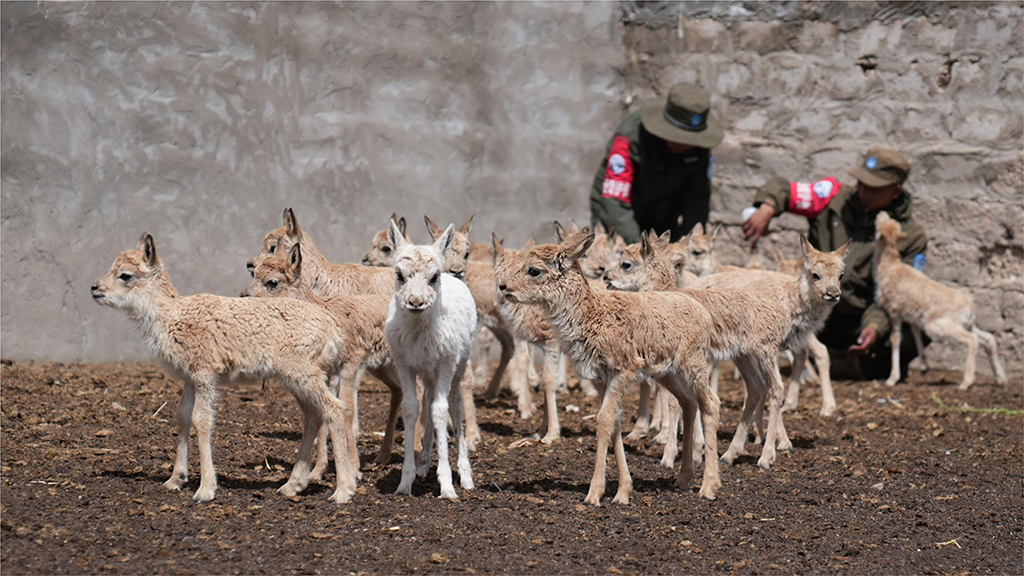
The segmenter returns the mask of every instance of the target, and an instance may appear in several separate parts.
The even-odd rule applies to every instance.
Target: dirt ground
[[[415,483],[413,498],[392,496],[400,478],[401,446],[386,466],[368,470],[380,440],[388,396],[381,385],[368,381],[361,396],[363,480],[352,504],[331,505],[333,474],[292,500],[275,493],[290,471],[300,436],[299,410],[293,399],[276,382],[228,384],[222,390],[213,448],[220,486],[214,502],[196,505],[191,498],[199,482],[194,440],[189,484],[179,493],[164,489],[175,444],[173,416],[181,385],[145,364],[77,365],[4,362],[2,368],[2,496],[0,502],[0,571],[7,574],[497,573],[984,574],[1020,574],[1024,568],[1024,493],[1024,432],[1020,413],[968,411],[964,408],[1021,409],[1024,388],[1018,376],[1008,388],[983,382],[962,393],[954,388],[959,374],[933,374],[890,389],[872,382],[836,381],[837,416],[819,418],[818,387],[805,387],[800,409],[785,418],[795,447],[766,472],[756,468],[757,445],[722,473],[723,486],[715,502],[697,498],[698,478],[689,491],[674,488],[672,471],[659,466],[661,448],[643,440],[626,445],[636,492],[627,506],[610,503],[617,486],[614,460],[610,458],[607,494],[600,509],[583,506],[593,468],[594,418],[599,403],[576,392],[561,396],[559,405],[575,404],[579,412],[562,412],[564,441],[552,446],[508,447],[538,427],[542,416],[520,421],[511,396],[477,404],[484,440],[472,459],[476,491],[458,489],[460,501],[439,500],[436,476]],[[736,383],[722,384],[721,452],[735,429],[743,396]],[[627,397],[625,415],[632,421],[637,393]]]

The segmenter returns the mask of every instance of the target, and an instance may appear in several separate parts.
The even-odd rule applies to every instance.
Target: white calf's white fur
[[[396,223],[390,221],[387,240],[395,247],[394,267],[396,274],[395,293],[390,303],[385,332],[403,389],[403,420],[406,426],[404,459],[401,480],[395,494],[410,495],[415,475],[425,476],[430,467],[433,433],[437,434],[438,462],[437,474],[443,498],[456,499],[448,453],[447,426],[450,411],[457,444],[460,485],[466,489],[474,488],[463,425],[461,380],[466,367],[477,324],[476,306],[470,290],[463,282],[444,272],[445,257],[455,239],[452,225],[431,245],[413,245],[406,241]],[[430,418],[426,420],[418,467],[415,460],[414,439],[411,428],[419,413],[419,403],[415,391],[417,375],[424,384],[423,401],[430,403]]]

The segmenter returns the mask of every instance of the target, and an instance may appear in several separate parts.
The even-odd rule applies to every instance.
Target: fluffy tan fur
[[[876,243],[874,260],[876,267],[876,301],[890,316],[892,327],[890,341],[892,348],[892,371],[885,384],[892,386],[900,380],[900,359],[901,325],[904,321],[910,324],[919,353],[923,353],[922,329],[931,336],[959,340],[968,347],[963,379],[958,388],[965,391],[975,380],[975,365],[979,339],[988,352],[998,384],[1005,384],[1007,379],[998,355],[997,345],[993,335],[977,327],[974,304],[969,295],[936,282],[902,261],[897,246],[898,242],[906,237],[899,223],[882,210],[876,218]]]
[[[279,378],[298,401],[306,419],[297,461],[288,482],[278,492],[293,497],[309,484],[313,443],[322,422],[327,422],[335,448],[337,487],[332,499],[339,503],[348,501],[354,491],[351,474],[345,469],[344,407],[327,389],[328,374],[336,369],[344,340],[330,315],[320,307],[295,300],[270,300],[220,297],[206,293],[182,297],[177,293],[156,253],[152,236],[144,234],[137,249],[119,254],[107,275],[93,283],[91,290],[95,302],[124,310],[136,321],[144,337],[171,375],[184,379],[184,388],[177,414],[179,428],[177,453],[171,478],[163,485],[178,491],[187,480],[189,434],[193,427],[197,430],[202,479],[193,500],[200,502],[214,499],[217,485],[212,456],[212,434],[217,386],[222,381],[237,378]]]
[[[391,267],[393,263],[394,249],[387,240],[387,229],[385,228],[377,232],[371,242],[371,247],[362,257],[361,263],[366,266]],[[404,217],[399,218],[395,212],[391,216],[391,220],[395,221],[398,226],[400,231],[407,242],[411,241],[406,230],[406,222]]]
[[[260,253],[247,262],[247,267],[251,274],[263,260],[279,251],[286,253],[294,244],[300,244],[303,250],[305,273],[305,278],[313,292],[320,296],[339,294],[357,295],[362,294],[378,294],[389,295],[393,293],[395,280],[393,269],[365,266],[350,263],[335,264],[328,261],[317,249],[311,238],[301,229],[291,208],[286,208],[284,212],[284,226],[271,231],[265,237]]]
[[[292,298],[320,306],[328,311],[345,337],[339,354],[343,362],[335,387],[335,394],[341,399],[350,423],[348,440],[349,462],[357,479],[359,466],[357,443],[359,434],[357,394],[360,374],[364,369],[385,384],[391,393],[389,411],[384,438],[375,461],[378,465],[388,462],[393,449],[396,421],[401,407],[402,389],[391,358],[384,331],[390,297],[380,295],[337,295],[321,298],[315,295],[307,283],[303,281],[301,244],[295,244],[287,254],[278,250],[278,255],[267,258],[256,268],[252,284],[241,293],[243,297],[261,297]],[[327,464],[326,438],[321,430],[318,458],[312,474],[313,479],[319,479]]]
[[[717,273],[744,270],[744,268],[720,264],[713,250],[715,240],[720,230],[719,225],[705,235],[702,223],[697,223],[687,236],[685,242],[678,243],[684,254],[685,269],[699,277]]]
[[[764,404],[766,393],[769,404],[769,425],[759,465],[768,469],[775,460],[776,438],[785,436],[781,413],[783,387],[777,363],[777,354],[788,327],[788,318],[781,304],[772,296],[755,290],[733,289],[700,290],[676,288],[675,274],[665,251],[668,241],[667,235],[652,242],[647,233],[643,231],[640,243],[628,247],[617,265],[606,273],[606,278],[614,288],[640,292],[673,291],[688,295],[706,309],[712,319],[708,357],[714,362],[733,361],[740,370],[746,384],[747,394],[743,417],[730,447],[722,458],[723,462],[730,463],[742,452],[747,436],[746,423],[752,420],[754,411]],[[665,458],[674,457],[671,451],[676,434],[672,434]],[[782,447],[787,450],[790,446],[787,438]]]
[[[557,373],[560,356],[560,347],[552,326],[541,306],[509,301],[502,299],[501,314],[508,322],[517,338],[541,347],[544,353],[544,363],[540,378],[545,400],[544,418],[541,429],[541,441],[546,444],[554,442],[560,438],[560,428],[556,397]],[[495,277],[508,277],[523,266],[521,254],[528,253],[534,244],[532,239],[520,250],[505,249],[497,237],[492,234]]]
[[[814,249],[805,238],[801,237],[803,252],[803,267],[799,276],[793,277],[779,272],[763,271],[744,271],[715,274],[700,278],[694,284],[695,288],[717,289],[722,288],[736,288],[756,290],[770,295],[780,303],[786,312],[788,320],[783,346],[795,352],[806,350],[815,334],[820,331],[833,307],[841,297],[840,281],[845,271],[844,257],[849,243],[833,252],[821,252]],[[829,412],[835,408],[834,397],[829,380],[823,376],[821,380],[823,400],[822,413]],[[794,374],[802,372],[802,365],[794,365]],[[819,363],[822,373],[827,373],[827,367]],[[827,359],[827,351],[822,348],[816,354],[822,352]]]
[[[694,474],[692,455],[693,422],[699,407],[703,418],[706,456],[700,496],[713,499],[721,483],[718,473],[717,436],[719,401],[707,385],[707,357],[712,321],[706,310],[690,296],[673,293],[641,293],[599,292],[591,290],[577,261],[593,243],[594,236],[586,228],[559,245],[538,246],[523,256],[522,266],[511,274],[495,277],[506,300],[530,304],[543,304],[562,347],[584,376],[605,381],[606,389],[597,419],[597,448],[595,469],[586,502],[597,507],[604,492],[606,459],[609,443],[613,438],[620,484],[614,502],[627,503],[633,488],[625,459],[619,419],[622,397],[629,387],[651,376],[678,398],[683,408],[684,433],[682,462],[677,477],[677,485],[687,489]]]

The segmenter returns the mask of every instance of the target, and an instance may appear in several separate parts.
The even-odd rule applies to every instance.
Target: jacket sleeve
[[[880,306],[873,302],[866,307],[861,319],[860,331],[862,332],[867,327],[873,325],[876,329],[879,341],[888,337],[891,330],[891,323],[888,315]]]
[[[775,209],[775,214],[778,215],[785,211],[789,205],[790,189],[790,182],[784,178],[777,176],[772,178],[758,189],[753,205],[758,208],[761,204],[767,203]]]
[[[615,226],[618,234],[622,236],[629,245],[640,241],[640,230],[634,214],[633,208],[629,202],[604,194],[606,175],[608,171],[608,159],[612,152],[612,148],[615,143],[616,135],[612,136],[606,147],[604,155],[593,180],[590,197],[590,203],[592,215],[591,224],[593,228],[599,221],[607,228]]]

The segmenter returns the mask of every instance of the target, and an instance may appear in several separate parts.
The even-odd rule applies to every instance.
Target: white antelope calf
[[[885,384],[893,387],[900,379],[900,360],[901,326],[903,322],[909,323],[919,354],[923,360],[922,329],[934,338],[941,337],[959,340],[968,347],[963,378],[957,389],[966,390],[975,380],[975,366],[979,339],[985,348],[990,358],[997,383],[1006,385],[1007,379],[1004,369],[999,359],[996,341],[993,335],[977,327],[974,303],[969,295],[938,283],[912,267],[902,262],[897,244],[906,237],[898,223],[882,210],[876,217],[876,242],[874,258],[876,269],[876,301],[890,316],[892,328],[890,339],[892,350],[892,370]]]
[[[714,274],[699,278],[694,284],[693,288],[706,289],[738,288],[762,292],[770,296],[782,305],[787,317],[787,327],[783,341],[783,346],[792,350],[801,350],[807,348],[807,339],[820,331],[833,307],[838,303],[841,296],[840,282],[845,270],[844,257],[849,245],[849,241],[834,252],[821,252],[814,249],[805,237],[801,236],[804,264],[800,276],[792,277],[778,272],[764,271],[745,271]],[[731,463],[743,450],[739,429],[733,443],[722,457],[723,462]],[[760,423],[763,406],[759,405],[752,415],[744,409],[744,420],[740,423],[744,430],[749,430],[752,422],[748,419],[751,415]],[[779,450],[791,450],[791,445],[780,418],[779,427]]]
[[[193,499],[199,503],[214,499],[217,485],[212,456],[212,435],[217,387],[221,381],[243,378],[254,379],[278,377],[298,401],[306,420],[297,459],[288,482],[277,491],[291,497],[304,490],[310,481],[312,446],[322,422],[326,422],[335,448],[337,487],[331,499],[339,503],[347,502],[354,491],[353,475],[346,466],[343,405],[327,391],[328,375],[337,368],[342,338],[332,317],[322,308],[300,301],[219,297],[208,293],[180,297],[158,257],[152,236],[144,233],[137,249],[120,253],[107,275],[91,284],[92,298],[100,304],[126,310],[169,374],[185,381],[177,413],[179,430],[174,470],[164,486],[178,491],[188,479],[188,440],[193,427],[197,430],[201,481]]]
[[[433,245],[412,245],[406,242],[394,221],[389,223],[389,240],[395,248],[395,284],[385,329],[387,338],[403,389],[403,418],[406,423],[414,422],[420,409],[415,390],[417,375],[424,381],[423,401],[430,406],[431,418],[425,422],[419,466],[415,462],[413,435],[406,431],[405,452],[401,481],[395,493],[410,495],[415,475],[425,476],[430,468],[433,434],[437,434],[438,463],[437,474],[443,498],[456,499],[448,453],[447,428],[450,410],[457,446],[460,483],[465,490],[474,488],[463,425],[461,381],[466,368],[477,323],[475,303],[467,286],[443,270],[445,259],[454,239],[454,229],[451,225]]]
[[[781,409],[783,388],[777,362],[778,350],[788,330],[789,318],[782,306],[773,296],[753,290],[733,289],[699,290],[676,287],[676,277],[665,251],[669,241],[667,234],[651,242],[647,232],[641,232],[641,242],[628,247],[617,265],[604,275],[612,288],[634,292],[654,292],[673,291],[690,296],[706,309],[712,320],[708,358],[709,364],[732,360],[739,369],[746,385],[747,396],[743,420],[750,421],[757,406],[763,406],[767,394],[769,406],[769,424],[761,457],[758,463],[761,468],[769,469],[775,458],[776,440],[782,425]],[[671,463],[675,456],[676,436],[674,426],[663,457],[663,464]],[[747,432],[742,424],[737,429],[733,444],[742,448]]]
[[[385,327],[390,297],[379,295],[338,295],[321,298],[315,295],[303,278],[301,244],[295,244],[287,254],[277,250],[278,255],[267,258],[256,268],[251,285],[240,294],[244,297],[292,298],[320,306],[328,311],[345,337],[340,355],[343,361],[333,391],[341,400],[351,425],[348,429],[348,443],[349,459],[358,480],[359,461],[357,440],[359,436],[358,421],[354,414],[358,406],[357,395],[361,373],[365,370],[385,384],[390,393],[390,403],[384,438],[375,461],[377,465],[386,464],[392,453],[397,418],[401,407],[402,391],[385,336]],[[327,464],[326,436],[321,431],[318,458],[312,474],[313,481],[320,478]]]
[[[500,298],[495,288],[493,264],[489,262],[471,261],[472,245],[468,237],[473,221],[472,215],[454,235],[451,250],[446,254],[445,270],[465,282],[473,296],[479,325],[487,328],[499,342],[501,347],[499,362],[481,397],[492,400],[498,396],[504,374],[516,351],[516,343],[511,327],[501,314],[498,302]],[[518,398],[518,407],[521,419],[532,417],[533,406],[529,387],[520,379],[516,378],[512,383]],[[486,342],[481,342],[478,349],[477,365],[481,367],[481,375],[485,377],[488,364]],[[425,222],[432,241],[437,241],[444,231],[425,215]],[[480,435],[474,418],[472,431],[467,428],[467,439],[473,446]],[[471,372],[467,370],[467,378],[464,382],[464,390],[469,388],[468,384],[473,383]],[[472,401],[472,390],[468,389],[465,398]]]
[[[722,481],[718,477],[717,440],[719,401],[708,385],[707,356],[712,321],[706,310],[690,296],[673,293],[629,293],[592,290],[577,262],[594,241],[594,236],[585,228],[561,244],[535,247],[523,256],[522,266],[512,273],[495,277],[503,296],[509,301],[543,305],[563,349],[583,375],[606,382],[601,408],[597,416],[597,444],[595,470],[585,502],[598,507],[605,488],[606,459],[609,443],[613,439],[620,483],[613,502],[627,504],[633,487],[623,448],[619,415],[623,396],[630,387],[650,376],[676,396],[682,406],[684,427],[683,456],[676,480],[677,487],[688,488],[694,474],[692,451],[693,423],[698,407],[702,415],[705,440],[704,475],[699,495],[712,500]]]

